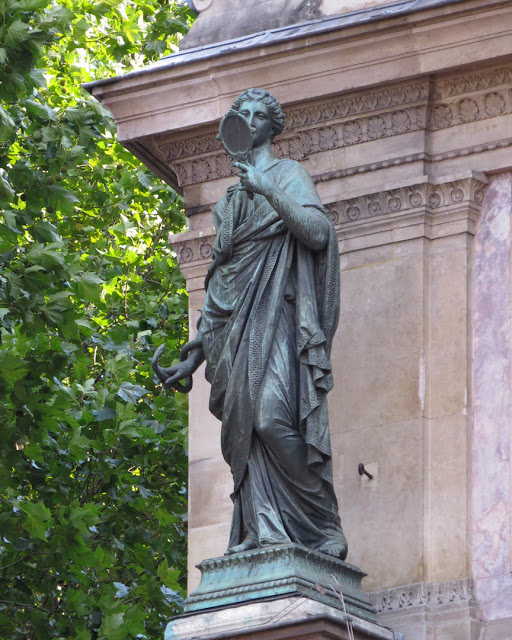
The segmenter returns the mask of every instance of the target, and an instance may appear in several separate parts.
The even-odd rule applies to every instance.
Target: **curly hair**
[[[272,125],[272,139],[283,131],[285,123],[284,115],[280,104],[274,96],[264,89],[254,88],[250,88],[243,92],[234,102],[230,110],[230,111],[239,112],[241,105],[244,101],[252,101],[264,103],[268,108],[270,113]]]

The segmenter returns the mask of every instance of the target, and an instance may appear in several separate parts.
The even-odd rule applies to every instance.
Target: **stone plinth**
[[[265,599],[236,606],[216,608],[175,618],[168,624],[165,634],[165,640],[216,640],[242,637],[247,640],[283,640],[297,638],[304,640],[364,640],[404,640],[402,635],[371,621],[346,613],[319,601],[296,595],[288,597]]]
[[[366,574],[356,567],[333,557],[292,544],[266,547],[246,552],[203,561],[198,566],[202,575],[200,586],[187,599],[185,610],[189,612],[225,605],[230,605],[256,599],[293,594],[298,594],[321,602],[335,608],[346,609],[349,613],[376,622],[375,611],[361,589],[361,580]]]

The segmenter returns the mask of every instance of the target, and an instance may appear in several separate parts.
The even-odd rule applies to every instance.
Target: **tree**
[[[117,143],[112,116],[80,88],[79,83],[128,71],[171,52],[193,18],[185,6],[166,0],[0,0],[0,429],[0,637],[10,640],[60,638],[69,640],[161,638],[165,621],[179,611],[184,588],[186,515],[186,398],[164,393],[154,384],[149,361],[155,348],[164,341],[175,360],[186,337],[186,298],[182,277],[167,244],[167,233],[185,226],[181,198]]]

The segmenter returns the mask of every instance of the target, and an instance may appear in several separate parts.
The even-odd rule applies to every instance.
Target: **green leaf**
[[[137,402],[140,398],[149,393],[148,391],[139,385],[135,385],[129,382],[123,382],[117,392],[120,397],[127,402],[133,403]]]
[[[16,124],[13,119],[7,111],[0,105],[0,142],[4,142],[9,141],[16,130]]]
[[[8,47],[18,48],[19,44],[24,41],[31,26],[21,20],[16,19],[8,26],[4,40],[5,45]]]
[[[27,458],[35,460],[41,463],[45,462],[43,451],[40,445],[33,443],[27,443],[24,448],[24,453]]]
[[[103,280],[94,272],[85,272],[76,276],[75,280],[79,294],[85,302],[90,302],[96,304],[100,304]]]
[[[92,638],[91,632],[87,630],[83,629],[81,629],[73,636],[72,640],[91,640]]]
[[[2,372],[1,378],[7,383],[11,385],[25,376],[29,370],[26,366],[27,363],[13,353],[8,351],[0,352],[0,369]]]
[[[28,113],[34,117],[40,119],[48,121],[57,121],[57,114],[55,110],[47,104],[37,102],[30,99],[25,99],[22,104],[26,107]]]
[[[73,430],[72,436],[69,442],[69,447],[72,454],[75,459],[82,459],[82,458],[91,444],[91,441],[86,437],[80,434],[83,428],[79,427]]]
[[[47,542],[46,533],[47,530],[53,527],[53,519],[49,510],[42,502],[33,503],[28,502],[20,504],[20,508],[27,516],[23,525],[26,530],[33,536]]]
[[[104,619],[100,629],[99,636],[100,640],[104,638],[106,640],[115,640],[122,637],[118,632],[123,624],[124,618],[124,613],[112,613],[114,614],[106,615]]]
[[[45,267],[51,267],[57,265],[62,267],[65,263],[65,256],[61,251],[57,251],[55,247],[57,247],[59,243],[53,243],[46,246],[40,243],[33,243],[31,246],[27,254],[27,258],[32,264],[36,264]]]
[[[19,5],[21,10],[26,11],[33,11],[38,9],[42,9],[48,6],[50,0],[19,0]]]
[[[52,185],[48,187],[50,195],[49,201],[51,206],[63,212],[63,213],[72,214],[74,209],[74,203],[79,202],[78,198],[70,191],[63,187],[56,185]]]
[[[158,577],[161,579],[165,586],[174,590],[179,590],[179,585],[177,581],[179,577],[180,573],[179,569],[173,568],[174,567],[169,568],[166,558],[158,567],[157,572]]]

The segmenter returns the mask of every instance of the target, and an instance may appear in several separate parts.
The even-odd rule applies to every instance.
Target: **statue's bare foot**
[[[257,548],[257,543],[255,539],[249,537],[245,539],[242,543],[233,546],[227,549],[224,555],[229,555],[246,551]]]

